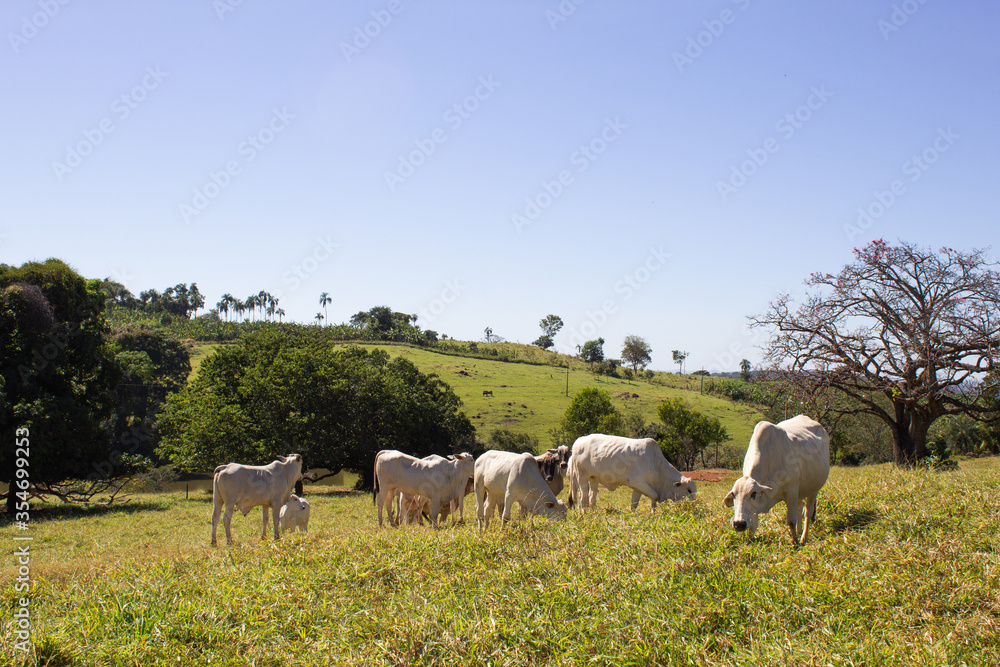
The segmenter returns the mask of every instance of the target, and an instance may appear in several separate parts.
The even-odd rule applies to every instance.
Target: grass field
[[[236,546],[210,548],[211,503],[205,495],[185,501],[183,494],[142,495],[123,507],[33,510],[31,553],[33,664],[50,665],[682,665],[995,665],[1000,654],[1000,459],[963,461],[956,472],[901,471],[887,466],[834,470],[819,500],[818,519],[805,548],[793,548],[783,524],[783,505],[764,518],[754,541],[732,531],[722,499],[737,472],[715,483],[700,483],[697,499],[627,512],[627,490],[600,493],[598,511],[559,522],[536,519],[477,534],[472,497],[466,499],[466,523],[435,532],[427,527],[378,528],[370,496],[344,492],[313,493],[310,533],[260,542],[258,512],[233,518]],[[16,604],[13,556],[2,563],[8,620]],[[8,622],[0,664],[16,661]],[[16,531],[8,524],[0,533],[9,545]]]
[[[450,385],[463,400],[464,410],[475,426],[480,438],[485,440],[494,428],[504,428],[538,437],[543,448],[551,445],[550,430],[558,425],[577,392],[586,387],[596,387],[611,393],[617,408],[624,413],[634,409],[640,411],[648,422],[658,421],[655,407],[668,398],[681,396],[697,411],[720,420],[732,438],[731,444],[744,451],[755,424],[763,417],[759,412],[724,399],[698,394],[699,380],[693,377],[659,373],[654,381],[598,377],[580,367],[570,369],[568,397],[566,368],[452,356],[417,347],[393,345],[364,345],[367,349],[381,348],[393,356],[404,356],[425,373],[433,372]],[[492,390],[493,396],[483,396],[483,390]]]

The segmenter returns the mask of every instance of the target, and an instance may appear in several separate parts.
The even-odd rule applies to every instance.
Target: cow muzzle
[[[732,524],[734,529],[737,531],[742,532],[746,530],[748,526],[746,521],[742,520],[733,520]]]

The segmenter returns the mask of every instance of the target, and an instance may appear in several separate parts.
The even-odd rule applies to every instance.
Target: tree
[[[431,454],[450,454],[471,449],[475,431],[469,419],[461,412],[461,401],[447,385],[433,374],[424,374],[403,357],[392,359],[383,351],[367,351],[359,347],[334,350],[321,332],[304,328],[291,334],[274,329],[245,334],[235,344],[222,346],[203,362],[197,378],[169,399],[158,424],[162,440],[158,451],[182,470],[210,470],[222,462],[267,463],[281,453],[300,452],[309,466],[326,468],[335,473],[343,469],[359,474],[361,488],[370,487],[375,456],[380,449],[398,449],[419,457]]]
[[[997,390],[997,350],[1000,345],[1000,276],[981,250],[963,252],[944,247],[937,252],[904,242],[892,247],[880,239],[855,252],[855,261],[836,274],[812,273],[806,284],[811,288],[800,308],[794,309],[789,294],[777,298],[763,315],[750,317],[751,326],[772,329],[773,336],[764,348],[764,360],[785,380],[812,397],[818,414],[836,420],[845,415],[864,414],[876,416],[889,426],[893,436],[893,458],[898,465],[911,465],[927,455],[926,438],[929,427],[941,416],[964,414],[982,421],[996,421],[1000,413],[993,399]]]
[[[665,400],[657,407],[657,415],[666,427],[666,435],[660,444],[665,456],[675,465],[684,470],[691,470],[694,466],[697,458],[700,454],[704,465],[704,451],[709,444],[718,444],[729,439],[729,435],[718,419],[707,417],[692,409],[687,402],[679,398]],[[718,451],[715,458],[718,460]]]
[[[557,444],[570,444],[578,437],[592,433],[600,433],[620,435],[624,427],[624,418],[614,406],[610,395],[606,391],[591,387],[581,390],[574,398],[566,412],[557,431]]]
[[[751,362],[745,358],[740,361],[740,369],[741,379],[746,382],[750,380],[751,374]]]
[[[558,331],[565,325],[559,316],[549,314],[540,321],[539,325],[542,330],[542,335],[532,343],[544,349],[550,349],[554,344],[553,340]]]
[[[628,335],[625,339],[621,354],[623,362],[631,365],[634,371],[640,368],[645,368],[651,361],[651,348],[647,342],[641,337],[633,335]]]
[[[604,355],[603,346],[606,341],[602,338],[585,342],[583,346],[579,350],[579,357],[583,360],[590,363],[595,363],[604,361]]]
[[[327,306],[332,302],[332,298],[329,295],[329,293],[324,291],[320,296],[319,302],[324,311],[326,324],[328,325],[328,319]]]
[[[322,313],[317,313],[315,317],[314,316],[315,321],[316,319],[317,325],[322,325],[322,324],[324,320],[324,314]]]
[[[17,429],[28,429],[31,455],[30,481],[35,490],[48,490],[69,479],[83,479],[98,471],[103,479],[115,471],[107,422],[113,407],[112,391],[121,374],[107,340],[109,331],[105,315],[105,295],[98,280],[87,281],[59,259],[48,259],[44,263],[30,262],[17,268],[0,264],[0,384],[0,438],[6,443],[14,443]],[[7,510],[15,511],[15,447],[0,447],[0,478],[9,483]]]
[[[679,372],[683,375],[683,364],[689,353],[685,351],[673,350],[672,355],[674,363],[678,364],[679,368]]]

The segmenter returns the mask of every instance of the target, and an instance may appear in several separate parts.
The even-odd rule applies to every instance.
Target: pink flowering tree
[[[893,433],[895,463],[909,466],[927,455],[926,438],[929,426],[943,415],[965,414],[982,421],[1000,420],[1000,403],[997,399],[1000,364],[1000,275],[981,249],[964,252],[946,248],[935,251],[903,242],[894,247],[879,239],[855,251],[855,260],[836,275],[815,272],[808,278],[806,299],[796,308],[788,294],[775,299],[763,315],[749,317],[752,327],[766,327],[774,333],[763,349],[765,363],[800,391],[816,399],[812,407],[834,423],[845,415],[870,414],[884,421]]]

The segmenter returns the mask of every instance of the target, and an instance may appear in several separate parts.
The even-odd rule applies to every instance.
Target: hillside
[[[571,367],[569,374],[569,389],[567,397],[567,371],[565,367],[496,361],[478,358],[456,357],[424,348],[395,345],[364,345],[369,349],[383,349],[392,356],[405,356],[423,372],[433,372],[449,384],[462,399],[468,416],[483,439],[495,428],[504,428],[538,437],[542,446],[551,445],[550,430],[557,426],[575,394],[587,387],[596,387],[609,392],[622,413],[639,410],[649,422],[657,420],[656,407],[667,398],[682,397],[697,411],[720,420],[733,439],[729,444],[743,448],[749,440],[753,427],[763,416],[758,412],[724,399],[699,394],[697,378],[657,372],[652,380],[626,380],[593,375],[581,367]],[[483,396],[485,390],[493,391],[493,396]]]

